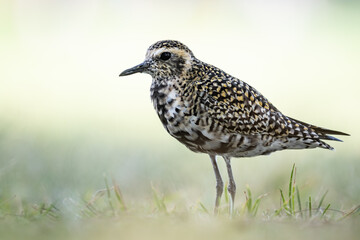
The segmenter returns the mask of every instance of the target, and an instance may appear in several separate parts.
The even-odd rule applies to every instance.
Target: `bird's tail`
[[[298,120],[291,118],[290,119],[299,123],[309,128],[314,130],[315,132],[319,137],[319,139],[327,140],[338,141],[342,142],[343,141],[335,137],[331,136],[332,135],[337,135],[350,136],[349,134],[342,132],[334,130],[324,128],[315,126]],[[332,134],[330,135],[327,134]]]

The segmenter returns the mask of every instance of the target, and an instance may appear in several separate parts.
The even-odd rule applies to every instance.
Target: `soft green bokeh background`
[[[199,59],[217,66],[255,87],[287,115],[317,125],[350,133],[352,137],[343,137],[344,143],[332,142],[337,151],[316,150],[279,152],[268,156],[246,159],[233,159],[233,169],[238,188],[237,205],[244,201],[243,191],[248,183],[256,195],[269,193],[262,206],[262,211],[278,204],[278,187],[285,187],[292,164],[297,163],[298,184],[305,194],[322,193],[329,189],[328,200],[335,207],[347,209],[359,204],[360,194],[359,104],[360,100],[360,8],[356,1],[215,1],[88,1],[2,0],[0,10],[0,196],[11,196],[31,202],[54,202],[62,209],[72,208],[70,202],[104,187],[104,175],[116,178],[126,201],[133,202],[151,198],[151,182],[164,192],[178,192],[184,204],[190,206],[202,201],[207,207],[212,208],[215,192],[215,179],[210,161],[206,155],[192,153],[166,133],[153,109],[149,96],[151,76],[138,74],[123,78],[117,77],[120,72],[143,61],[147,47],[156,41],[164,39],[177,39],[188,45]],[[220,159],[221,170],[225,179],[224,165]]]

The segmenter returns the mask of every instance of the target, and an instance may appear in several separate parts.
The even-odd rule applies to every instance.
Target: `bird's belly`
[[[209,128],[213,125],[204,125],[200,123],[206,123],[206,120],[199,121],[197,117],[185,117],[179,122],[175,120],[171,123],[164,124],[164,126],[171,136],[172,136],[182,143],[191,150],[195,152],[200,152],[210,154],[234,157],[249,157],[263,154],[267,152],[260,135],[244,135],[236,133],[232,133],[224,131],[216,126]]]

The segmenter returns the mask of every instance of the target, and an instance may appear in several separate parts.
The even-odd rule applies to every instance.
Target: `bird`
[[[209,155],[216,178],[216,193],[214,214],[218,214],[221,197],[224,189],[224,184],[217,163],[217,155],[225,160],[229,180],[227,189],[230,196],[229,209],[231,215],[234,211],[234,203],[236,192],[236,186],[231,167],[231,159],[267,155],[273,152],[288,149],[301,149],[320,148],[332,150],[334,148],[322,140],[342,141],[330,135],[340,135],[349,136],[349,134],[312,125],[287,116],[280,111],[257,90],[245,82],[228,74],[221,69],[197,59],[189,48],[181,42],[174,40],[162,40],[151,45],[147,50],[144,61],[140,64],[121,72],[120,76],[125,76],[137,73],[145,73],[151,75],[152,79],[150,94],[155,110],[161,122],[168,133],[192,151]]]

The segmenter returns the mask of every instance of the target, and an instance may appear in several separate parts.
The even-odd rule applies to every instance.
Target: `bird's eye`
[[[160,59],[165,61],[169,59],[170,59],[171,55],[171,53],[169,52],[164,52],[160,55]]]

